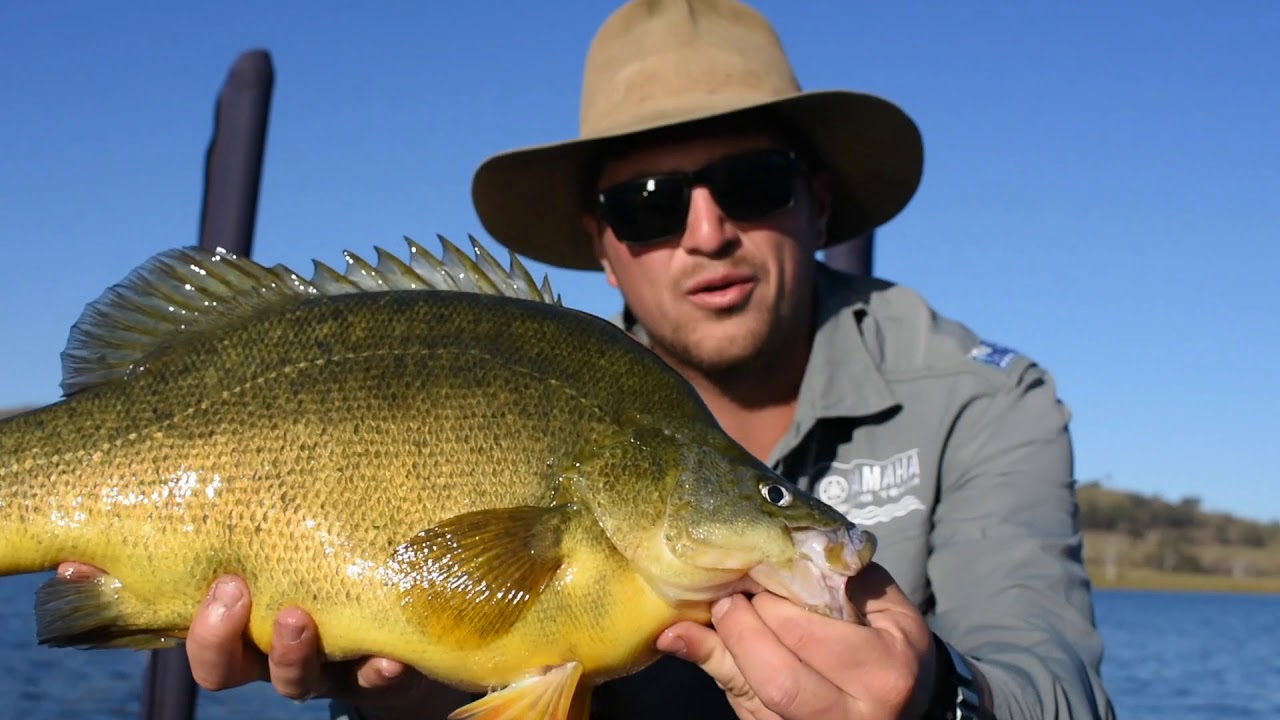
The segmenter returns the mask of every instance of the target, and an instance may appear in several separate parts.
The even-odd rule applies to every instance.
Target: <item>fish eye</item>
[[[760,490],[762,495],[771,503],[780,507],[786,507],[790,505],[792,501],[792,495],[790,491],[781,485],[774,483],[761,484]]]

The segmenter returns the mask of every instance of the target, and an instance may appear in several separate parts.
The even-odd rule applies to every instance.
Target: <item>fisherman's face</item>
[[[673,364],[711,376],[753,366],[770,367],[775,353],[796,353],[795,342],[804,342],[811,305],[816,249],[825,230],[829,196],[824,176],[807,182],[804,175],[779,168],[770,177],[781,176],[790,182],[795,195],[792,204],[750,221],[734,220],[717,202],[706,185],[693,186],[684,225],[668,237],[645,245],[623,243],[628,231],[591,214],[585,219],[608,282],[620,290],[631,310],[650,336],[652,347]],[[712,162],[752,151],[782,147],[766,133],[736,132],[646,145],[616,157],[604,165],[596,188],[608,188],[621,182],[672,171],[696,171]],[[736,172],[735,177],[746,177],[750,173]]]

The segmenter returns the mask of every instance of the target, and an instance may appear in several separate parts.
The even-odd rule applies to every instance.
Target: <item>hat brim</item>
[[[923,167],[923,149],[920,133],[914,122],[895,104],[871,94],[835,90],[803,92],[775,100],[722,100],[708,109],[683,114],[678,122],[657,118],[604,134],[506,152],[488,158],[478,167],[472,182],[473,203],[484,229],[496,240],[523,257],[570,269],[599,270],[600,266],[582,222],[585,209],[581,190],[585,171],[597,160],[601,144],[646,132],[766,108],[779,113],[792,128],[803,133],[834,175],[832,208],[825,245],[854,238],[890,221],[907,205],[919,186]]]

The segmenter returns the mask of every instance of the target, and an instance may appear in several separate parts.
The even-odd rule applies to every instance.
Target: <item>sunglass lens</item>
[[[711,184],[717,202],[727,215],[736,220],[745,221],[761,219],[790,205],[793,201],[795,176],[793,162],[788,154],[777,152],[761,152],[726,158],[715,167],[715,176]]]
[[[641,179],[613,186],[601,192],[602,216],[622,243],[641,244],[657,242],[680,233],[686,220],[688,211],[688,198],[683,182],[676,178],[653,177]]]

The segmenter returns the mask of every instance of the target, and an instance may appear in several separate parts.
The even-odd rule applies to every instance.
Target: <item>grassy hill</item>
[[[1203,511],[1198,498],[1185,498],[1174,502],[1108,488],[1095,481],[1081,484],[1078,490],[1080,520],[1085,536],[1085,564],[1096,586],[1238,591],[1280,592],[1280,522],[1263,523],[1239,518],[1228,514]]]

